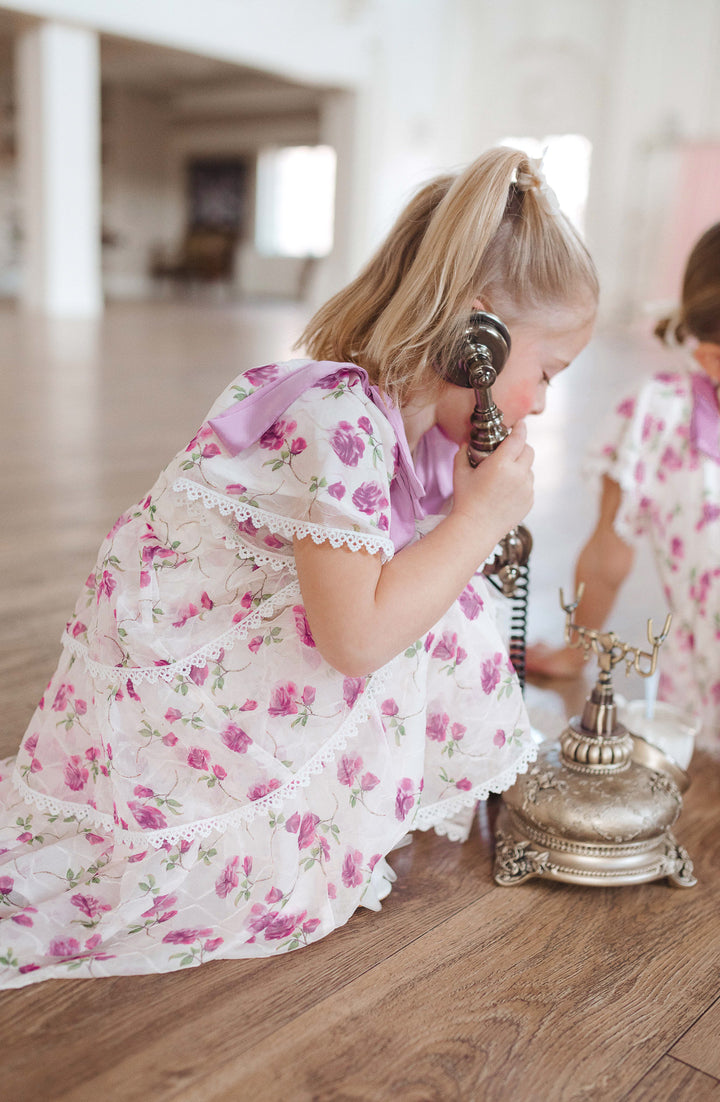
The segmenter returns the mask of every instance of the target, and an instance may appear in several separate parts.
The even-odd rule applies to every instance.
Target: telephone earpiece
[[[502,321],[494,315],[483,311],[478,311],[471,314],[463,339],[458,359],[446,373],[447,378],[454,384],[474,389],[476,400],[475,408],[471,417],[471,435],[468,451],[468,459],[472,466],[477,466],[482,459],[491,453],[509,433],[502,421],[502,414],[492,399],[491,390],[510,353],[511,343],[509,331]]]
[[[482,310],[471,314],[457,360],[445,374],[451,383],[474,389],[476,402],[471,418],[471,432],[468,454],[469,463],[476,468],[508,435],[501,412],[492,400],[491,390],[510,353],[511,341],[508,329],[498,317]],[[532,545],[532,537],[525,526],[517,525],[501,540],[494,558],[486,563],[482,571],[495,587],[514,600],[510,626],[509,654],[520,681],[524,688],[528,587],[528,561]]]
[[[455,364],[450,366],[447,372],[448,379],[455,384],[475,389],[486,388],[493,385],[497,376],[507,360],[511,346],[510,334],[503,322],[495,315],[482,311],[472,312],[464,334],[459,358]]]

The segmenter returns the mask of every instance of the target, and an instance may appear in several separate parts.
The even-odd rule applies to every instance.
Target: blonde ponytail
[[[587,251],[567,219],[549,208],[533,165],[521,151],[501,147],[485,153],[457,177],[443,176],[425,186],[405,208],[382,246],[357,278],[316,313],[300,339],[314,358],[357,362],[367,369],[370,377],[401,405],[416,391],[432,388],[457,351],[474,299],[479,298],[511,323],[528,309],[598,298],[597,277]]]

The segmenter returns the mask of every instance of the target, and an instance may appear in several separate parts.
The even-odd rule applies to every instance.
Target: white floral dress
[[[4,987],[46,978],[160,972],[196,965],[210,958],[268,955],[304,946],[345,923],[367,895],[378,896],[371,874],[409,830],[433,828],[462,838],[474,802],[508,786],[536,755],[520,690],[492,616],[482,575],[478,575],[435,628],[370,677],[344,677],[320,657],[308,628],[294,564],[292,538],[297,533],[390,558],[426,522],[423,487],[414,472],[398,412],[385,405],[361,368],[294,360],[248,371],[225,390],[191,444],[171,461],[147,496],[120,517],[106,538],[64,634],[61,661],[28,727],[16,759],[0,762],[0,957]]]
[[[639,538],[648,538],[673,620],[670,634],[661,651],[659,698],[679,706],[693,708],[705,724],[698,741],[720,747],[720,417],[717,395],[709,377],[695,369],[656,374],[644,384],[638,393],[620,402],[589,465],[591,470],[606,474],[620,485],[623,496],[614,525],[619,536],[632,546]]]

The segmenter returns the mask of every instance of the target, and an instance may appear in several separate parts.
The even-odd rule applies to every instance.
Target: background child
[[[507,530],[522,519],[532,503],[532,459],[522,418],[543,409],[547,381],[569,363],[589,339],[598,294],[594,267],[570,224],[550,206],[541,178],[522,153],[500,148],[483,156],[462,174],[433,181],[411,202],[365,271],[312,318],[303,339],[313,358],[250,369],[228,386],[191,442],[164,470],[148,495],[119,518],[104,543],[65,633],[60,661],[14,761],[3,763],[0,880],[7,987],[49,977],[168,971],[219,957],[266,955],[300,947],[342,925],[361,903],[377,908],[393,876],[384,859],[410,829],[434,829],[464,838],[475,801],[509,785],[536,755],[521,694],[476,571]],[[480,305],[501,314],[512,331],[513,348],[493,394],[513,432],[477,470],[465,455],[474,392],[445,382],[442,371],[459,356],[469,313]],[[423,457],[421,483],[412,452]]]
[[[585,582],[585,593],[576,613],[577,622],[601,629],[633,564],[633,546],[638,538],[648,538],[673,620],[672,630],[662,649],[659,699],[696,711],[703,721],[702,741],[709,746],[720,747],[720,414],[717,401],[720,382],[720,227],[717,223],[702,236],[690,254],[683,279],[682,299],[678,317],[660,322],[655,333],[675,346],[675,367],[654,375],[632,396],[620,402],[602,445],[592,457],[591,468],[603,477],[598,523],[577,561],[575,583]],[[567,647],[552,649],[542,643],[528,648],[527,671],[556,678],[577,676],[582,666],[582,652]]]

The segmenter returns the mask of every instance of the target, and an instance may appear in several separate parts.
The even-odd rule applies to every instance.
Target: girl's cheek
[[[537,400],[537,388],[528,383],[511,386],[503,398],[503,404],[498,404],[503,413],[505,422],[510,428],[518,421],[524,418],[536,408]]]

